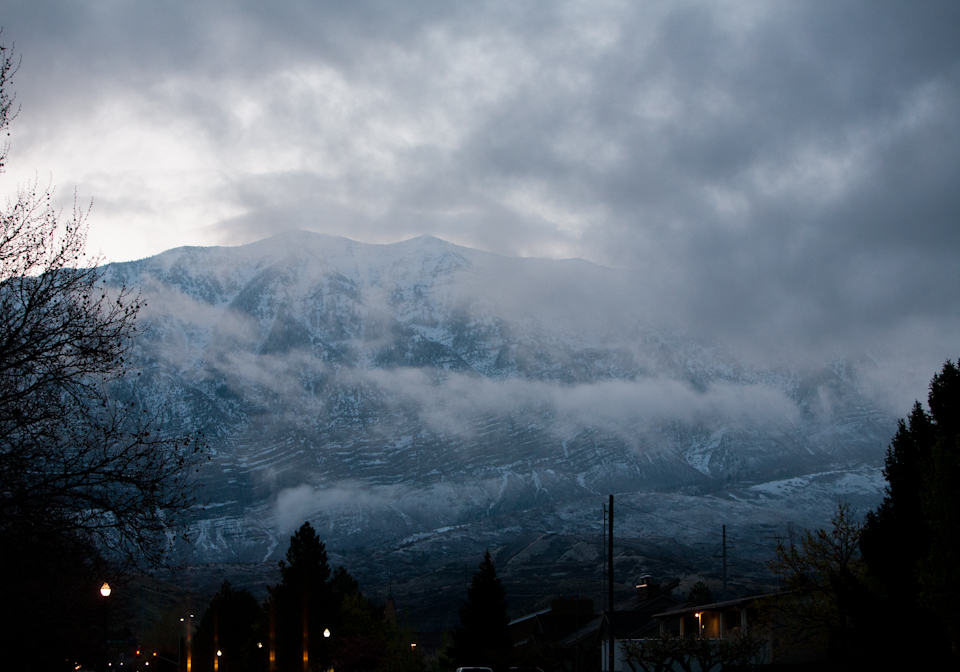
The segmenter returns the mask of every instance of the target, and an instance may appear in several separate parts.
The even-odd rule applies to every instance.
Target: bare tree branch
[[[196,439],[179,436],[165,424],[162,409],[145,407],[136,393],[136,372],[131,368],[130,354],[142,299],[128,287],[112,288],[105,283],[99,259],[86,256],[86,213],[75,206],[66,219],[51,206],[52,188],[38,190],[36,183],[20,189],[0,214],[0,534],[14,534],[16,527],[82,536],[116,560],[157,562],[191,503],[188,474],[201,449]],[[11,52],[0,46],[0,128],[5,128],[15,114],[6,87],[17,66]]]

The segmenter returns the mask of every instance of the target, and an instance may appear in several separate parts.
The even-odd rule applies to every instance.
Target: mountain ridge
[[[429,236],[378,246],[307,232],[289,232],[236,248],[177,248],[149,258],[104,267],[109,283],[140,287],[147,302],[136,347],[142,396],[173,410],[181,429],[203,431],[209,439],[212,459],[199,476],[210,507],[197,511],[198,538],[221,540],[198,547],[197,558],[252,560],[271,556],[296,518],[321,520],[337,501],[365,502],[384,522],[329,527],[333,539],[359,545],[515,511],[534,510],[602,492],[715,491],[734,484],[823,471],[827,467],[877,465],[894,424],[858,386],[856,367],[827,365],[813,372],[745,366],[716,347],[658,327],[634,293],[629,273],[581,261],[509,257],[463,248]],[[260,531],[246,539],[214,532],[248,527]]]

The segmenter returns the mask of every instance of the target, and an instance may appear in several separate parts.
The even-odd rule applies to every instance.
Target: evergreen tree
[[[714,601],[710,588],[702,581],[697,581],[692,587],[687,596],[688,601],[696,605],[701,605],[713,603]]]
[[[278,669],[302,669],[304,637],[306,633],[309,668],[327,669],[331,656],[331,643],[322,635],[325,629],[337,632],[336,625],[333,621],[336,613],[332,592],[328,583],[330,572],[325,545],[306,521],[291,538],[285,561],[279,563],[282,582],[270,589],[267,607],[274,622],[277,664]]]
[[[246,672],[260,669],[257,643],[260,639],[260,625],[263,619],[263,611],[252,594],[245,589],[235,590],[229,581],[224,581],[201,619],[193,640],[194,651],[193,666],[199,672],[214,670],[214,660],[219,649],[222,653],[218,661],[218,667],[221,672]]]
[[[358,582],[349,573],[342,565],[334,571],[333,576],[330,582],[330,586],[334,596],[339,603],[345,596],[360,595],[359,586]]]
[[[510,663],[512,644],[508,627],[506,591],[497,575],[490,553],[486,551],[477,571],[473,576],[466,599],[459,611],[461,625],[451,632],[452,643],[447,653],[448,662],[456,666],[472,666],[505,667]]]
[[[888,483],[885,496],[878,509],[867,514],[860,542],[862,553],[872,575],[877,578],[897,608],[915,612],[919,607],[919,579],[917,569],[921,561],[928,555],[930,546],[930,531],[925,523],[921,496],[923,485],[923,466],[930,456],[930,448],[934,433],[931,420],[917,401],[906,421],[900,419],[896,434],[887,451],[883,473]]]
[[[271,588],[266,607],[275,632],[276,670],[303,670],[304,619],[306,623],[308,666],[310,670],[325,670],[332,667],[343,672],[372,672],[382,669],[409,670],[419,671],[422,665],[410,649],[409,643],[398,649],[399,633],[387,626],[382,610],[362,595],[357,582],[342,565],[331,574],[325,546],[309,523],[305,522],[291,538],[285,561],[279,562],[282,582]],[[328,639],[323,633],[328,628],[331,635]]]
[[[940,374],[936,375],[931,383],[928,402],[936,432],[925,466],[921,502],[929,533],[929,551],[918,567],[922,602],[942,618],[949,631],[953,656],[960,654],[960,617],[957,613],[957,606],[960,599],[960,493],[957,488],[960,483],[960,370],[952,363],[948,361]]]
[[[929,643],[923,650],[935,658],[941,655],[947,636],[945,628],[949,623],[955,651],[960,627],[954,609],[958,595],[956,563],[960,560],[960,500],[955,489],[960,473],[958,434],[960,427],[960,372],[949,360],[931,382],[927,413],[917,401],[906,421],[902,420],[886,454],[884,475],[888,482],[886,495],[877,510],[867,514],[860,544],[870,574],[881,587],[889,613],[912,614],[901,623],[902,640],[911,651],[919,640]]]

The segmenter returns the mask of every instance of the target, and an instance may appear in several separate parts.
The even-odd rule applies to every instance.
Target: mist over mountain
[[[560,509],[610,493],[675,493],[679,497],[722,497],[725,491],[746,493],[757,484],[819,473],[869,471],[872,497],[883,486],[874,478],[895,421],[875,403],[862,379],[877,365],[867,358],[826,360],[821,367],[743,364],[716,343],[671,330],[633,274],[581,261],[503,257],[423,236],[391,245],[364,244],[320,234],[291,231],[244,247],[177,248],[147,259],[106,266],[108,282],[141,288],[146,301],[136,352],[141,372],[135,392],[166,406],[183,429],[203,431],[212,457],[198,475],[201,488],[191,555],[195,562],[253,562],[280,559],[291,530],[309,518],[332,548],[345,549],[429,538],[437,529],[482,523],[498,517],[526,520],[532,530]]]

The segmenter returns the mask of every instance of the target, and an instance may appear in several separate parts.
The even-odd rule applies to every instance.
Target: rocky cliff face
[[[258,560],[281,556],[289,531],[307,518],[318,524],[333,547],[367,545],[522,511],[539,511],[606,492],[674,491],[691,495],[836,468],[878,463],[894,425],[859,389],[856,366],[836,360],[815,371],[743,366],[718,347],[664,329],[645,308],[630,274],[576,260],[557,261],[500,257],[425,237],[390,245],[372,245],[296,231],[239,248],[179,248],[144,260],[107,266],[108,281],[141,288],[148,303],[136,351],[142,371],[139,393],[166,406],[177,424],[206,433],[213,458],[200,475],[205,508],[198,511],[195,551],[203,561]]]

